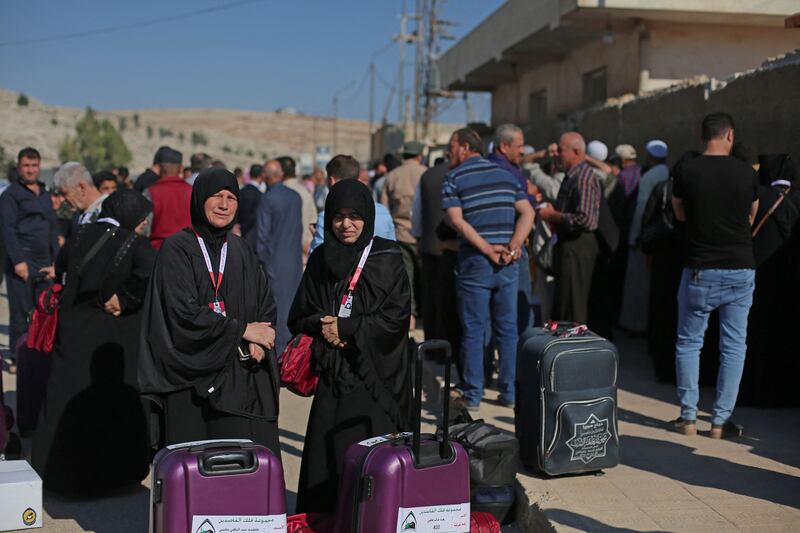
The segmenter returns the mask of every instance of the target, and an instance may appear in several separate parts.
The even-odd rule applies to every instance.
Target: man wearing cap
[[[134,182],[133,187],[137,192],[142,193],[159,179],[161,159],[166,150],[170,150],[168,146],[160,146],[156,152],[153,159],[153,164],[143,173],[138,176]]]
[[[415,318],[418,314],[417,299],[415,293],[415,287],[419,280],[415,274],[419,271],[419,258],[416,246],[416,240],[411,231],[411,216],[414,194],[420,179],[426,168],[422,163],[422,153],[425,145],[417,140],[404,143],[402,150],[403,163],[387,174],[385,184],[381,193],[380,202],[388,208],[395,225],[397,240],[402,252],[404,262],[411,286],[412,304],[411,329],[415,329]]]
[[[638,247],[637,242],[641,232],[642,220],[645,208],[655,186],[669,178],[669,169],[666,163],[668,148],[665,142],[658,140],[650,140],[646,146],[647,158],[645,166],[650,168],[640,179],[634,212],[628,238],[629,249],[623,295],[623,303],[620,318],[620,325],[627,330],[635,332],[646,332],[648,323],[649,281],[649,275],[644,255]]]
[[[182,168],[182,156],[180,152],[167,147],[160,156],[160,178],[145,191],[144,195],[152,202],[153,206],[149,235],[151,244],[156,250],[160,248],[166,238],[186,227],[191,226],[190,203],[192,188],[181,176]]]

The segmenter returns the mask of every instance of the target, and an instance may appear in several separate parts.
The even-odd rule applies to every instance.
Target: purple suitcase
[[[445,354],[445,398],[449,398],[450,384],[451,347],[445,340],[430,340],[419,345],[416,352],[415,387],[415,429],[413,433],[393,434],[366,440],[349,447],[345,455],[337,511],[336,533],[376,533],[409,531],[445,533],[468,533],[470,529],[470,480],[468,455],[460,444],[448,440],[449,401],[444,401],[442,438],[438,440],[435,435],[421,435],[421,386],[423,357],[426,352],[442,350]]]
[[[279,459],[267,448],[247,440],[217,440],[187,443],[168,446],[157,453],[153,462],[150,527],[150,533],[186,533],[231,531],[286,532],[286,502],[283,470]]]
[[[16,348],[17,374],[17,425],[22,436],[32,435],[36,428],[43,400],[45,396],[52,362],[52,354],[41,352],[27,347],[27,332],[18,340]]]

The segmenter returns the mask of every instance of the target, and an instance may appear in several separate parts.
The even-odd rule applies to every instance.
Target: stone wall
[[[578,129],[587,140],[599,139],[607,144],[612,151],[615,145],[622,143],[633,144],[641,154],[647,141],[658,137],[669,144],[672,161],[688,149],[700,150],[700,126],[703,116],[714,111],[725,111],[732,115],[736,123],[737,138],[755,146],[759,153],[787,152],[800,162],[800,50],[767,64],[758,69],[736,76],[724,83],[711,79],[700,78],[683,86],[636,98],[625,98],[591,110],[575,113],[559,123],[557,130]],[[530,124],[526,129],[526,142],[538,148],[555,140],[552,124],[542,128]]]

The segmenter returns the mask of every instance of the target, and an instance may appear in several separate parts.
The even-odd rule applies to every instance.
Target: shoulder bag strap
[[[770,208],[752,232],[752,236],[754,239],[761,230],[766,222],[773,214],[784,200],[787,195],[791,189],[790,187],[780,192],[778,199],[775,202]]]
[[[76,276],[80,276],[80,274],[84,268],[88,263],[99,251],[108,239],[116,233],[118,228],[114,227],[106,230],[89,250],[81,262],[76,272]]]

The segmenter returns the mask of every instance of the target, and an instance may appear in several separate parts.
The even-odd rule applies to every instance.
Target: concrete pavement
[[[644,531],[717,532],[739,531],[800,532],[800,409],[766,410],[738,408],[735,419],[746,427],[744,438],[716,442],[703,435],[686,437],[664,430],[664,421],[677,417],[673,387],[654,383],[642,341],[620,338],[621,362],[619,405],[622,464],[600,476],[575,476],[547,479],[520,470],[519,480],[532,506],[517,531]],[[81,500],[45,495],[45,533],[97,532],[136,533],[148,530],[149,479],[137,488],[96,500]],[[297,397],[284,390],[281,395],[281,441],[289,507],[293,510],[306,423],[311,400]],[[490,390],[475,419],[482,418],[506,431],[513,432],[513,411],[495,404],[496,392]],[[4,286],[0,286],[0,348],[6,348],[8,317]],[[15,398],[15,378],[3,371],[6,400],[13,405]],[[712,390],[704,390],[701,407],[710,407]],[[701,413],[700,431],[708,429],[708,412]],[[428,410],[423,417],[429,429],[436,416]]]

